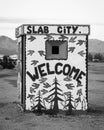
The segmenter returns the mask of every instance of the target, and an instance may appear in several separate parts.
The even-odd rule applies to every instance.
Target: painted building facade
[[[90,33],[90,26],[88,25],[33,25],[23,25],[17,28],[16,29],[16,35],[18,42],[18,80],[19,98],[24,110],[27,110],[37,112],[49,112],[57,113],[61,111],[68,111],[69,113],[75,111],[86,111],[88,107],[88,82],[87,84],[88,78],[87,56],[88,50],[88,36]]]

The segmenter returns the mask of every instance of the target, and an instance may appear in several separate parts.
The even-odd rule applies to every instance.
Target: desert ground
[[[89,110],[86,114],[72,115],[68,116],[62,115],[58,115],[54,117],[51,117],[47,115],[42,115],[38,116],[33,113],[29,112],[23,112],[19,104],[17,90],[17,69],[9,70],[8,69],[0,70],[0,130],[104,130],[104,63],[89,63],[88,70],[88,90]]]

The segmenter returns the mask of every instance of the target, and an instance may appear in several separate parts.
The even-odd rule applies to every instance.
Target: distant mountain
[[[96,39],[89,39],[88,47],[89,45],[88,50],[90,53],[104,53],[104,41],[103,41]]]
[[[12,40],[12,39],[6,36],[0,36],[0,54],[9,55],[17,54],[17,47],[18,49],[16,42],[16,40]],[[88,45],[89,43],[88,47],[89,45],[88,50],[90,53],[104,53],[104,41],[103,41],[96,39],[89,39],[89,42]]]
[[[12,40],[12,39],[6,36],[0,36],[0,54],[9,55],[17,54],[17,49],[16,40]]]

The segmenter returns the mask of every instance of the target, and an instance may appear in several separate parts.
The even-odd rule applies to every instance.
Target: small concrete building
[[[70,24],[60,25],[44,25],[28,24],[26,25],[22,25],[16,29],[16,37],[18,41],[18,87],[20,91],[19,94],[21,104],[24,110],[42,113],[42,112],[52,114],[56,114],[60,112],[70,113],[77,111],[86,111],[88,108],[88,69],[87,64],[88,42],[88,36],[90,33],[90,25],[74,25]]]

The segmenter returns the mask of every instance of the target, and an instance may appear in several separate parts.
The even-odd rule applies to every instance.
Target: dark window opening
[[[52,54],[59,54],[59,46],[52,46]]]

